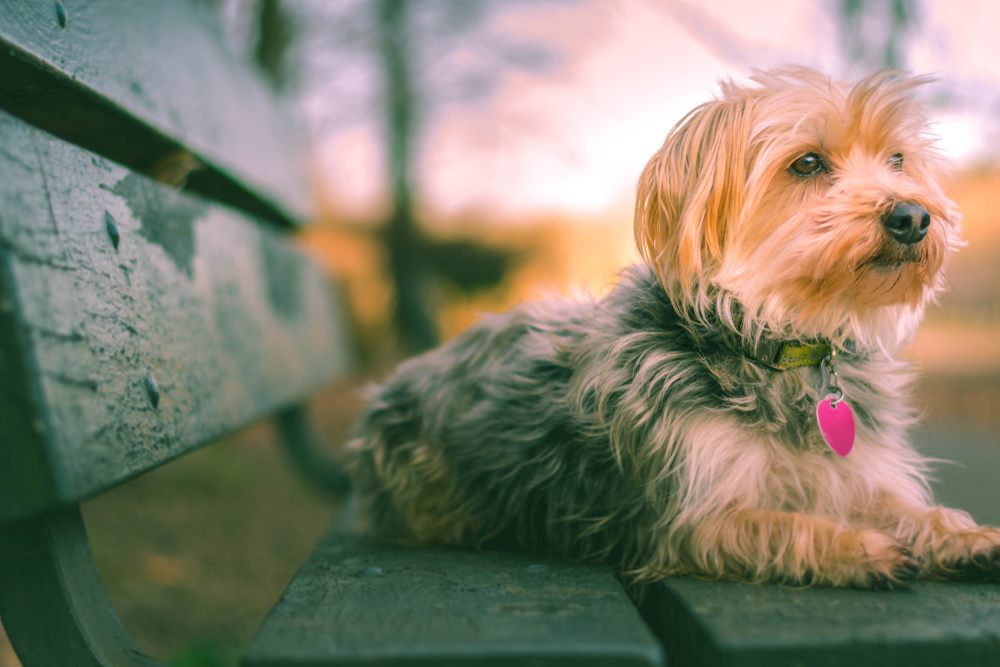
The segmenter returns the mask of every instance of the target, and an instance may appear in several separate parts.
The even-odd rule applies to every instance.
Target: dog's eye
[[[888,159],[888,163],[891,168],[898,171],[902,169],[903,165],[904,158],[902,153],[895,153]]]
[[[791,164],[789,168],[792,173],[801,176],[810,176],[825,170],[826,168],[822,159],[817,153],[808,153],[798,158]]]

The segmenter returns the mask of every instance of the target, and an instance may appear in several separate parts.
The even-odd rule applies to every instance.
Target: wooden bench
[[[341,306],[325,275],[295,248],[289,235],[308,215],[301,153],[279,107],[254,74],[221,46],[218,31],[187,1],[98,0],[89,2],[0,2],[0,617],[25,667],[159,664],[139,650],[117,618],[95,569],[78,503],[256,420],[276,416],[297,457],[310,460],[310,425],[302,405],[311,393],[343,374],[352,362]],[[275,607],[243,659],[244,667],[388,664],[603,665],[1000,664],[1000,591],[984,585],[920,585],[911,592],[800,591],[784,588],[674,580],[650,588],[638,609],[609,569],[525,555],[408,547],[361,538],[344,523],[331,529]],[[177,157],[197,166],[182,192],[162,170]]]
[[[0,619],[25,666],[153,664],[136,649],[114,613],[94,567],[78,503],[255,420],[278,414],[286,431],[302,435],[308,428],[300,403],[345,372],[351,361],[341,306],[326,274],[294,246],[289,233],[307,217],[308,199],[303,153],[274,99],[254,74],[223,49],[218,34],[191,3],[120,0],[80,3],[43,1],[0,3]],[[185,192],[151,179],[184,180],[190,167],[166,173],[177,159],[194,167]]]

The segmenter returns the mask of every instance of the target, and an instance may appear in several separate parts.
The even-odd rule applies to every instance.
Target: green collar
[[[820,342],[788,341],[790,342],[773,341],[769,342],[761,342],[753,353],[747,355],[754,360],[775,370],[788,370],[796,368],[811,366],[819,366],[823,359],[830,355],[832,349],[830,343]]]

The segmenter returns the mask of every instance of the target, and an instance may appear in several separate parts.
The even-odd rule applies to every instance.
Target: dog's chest
[[[817,405],[823,398],[819,368],[807,367],[784,371],[766,369],[750,361],[741,359],[717,365],[710,372],[719,393],[714,397],[718,407],[757,432],[779,440],[796,449],[824,449],[826,445],[821,436],[816,416]],[[875,428],[871,407],[884,401],[877,387],[860,380],[858,370],[853,367],[842,384],[860,425]]]

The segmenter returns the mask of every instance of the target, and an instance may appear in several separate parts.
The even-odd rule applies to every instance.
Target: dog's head
[[[910,333],[928,300],[942,288],[941,270],[947,256],[958,246],[960,217],[953,203],[943,193],[937,181],[938,160],[921,109],[910,94],[927,79],[902,77],[892,72],[877,73],[850,87],[810,70],[794,68],[756,74],[751,85],[723,84],[721,97],[695,109],[676,125],[641,174],[636,205],[635,232],[640,252],[652,263],[676,308],[730,319],[732,300],[739,306],[745,334],[763,329],[804,337],[855,338],[862,342],[898,343]]]

